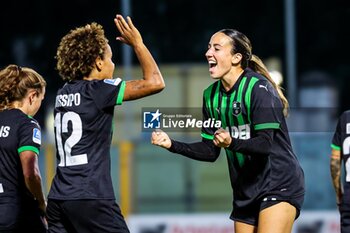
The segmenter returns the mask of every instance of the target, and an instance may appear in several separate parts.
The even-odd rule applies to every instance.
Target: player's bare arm
[[[165,85],[163,78],[159,69],[151,54],[147,48],[144,44],[141,36],[137,28],[133,24],[131,18],[128,16],[126,21],[121,15],[117,15],[114,20],[117,27],[121,35],[116,39],[118,40],[131,46],[132,46],[141,66],[143,74],[143,78],[138,80],[127,81],[124,94],[124,101],[137,99],[140,98],[157,93],[164,89]]]
[[[334,188],[336,193],[336,197],[337,203],[338,205],[341,201],[343,192],[342,188],[341,179],[341,155],[340,150],[338,150],[332,149],[331,160],[330,165],[332,180]]]
[[[25,151],[21,152],[20,156],[23,172],[25,183],[28,189],[32,194],[39,204],[39,208],[43,211],[45,212],[46,210],[46,203],[42,189],[41,182],[41,177],[39,168],[38,164],[38,160],[37,156],[34,152],[30,151]]]

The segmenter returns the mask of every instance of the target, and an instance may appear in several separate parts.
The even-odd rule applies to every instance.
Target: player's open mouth
[[[209,72],[212,72],[210,73],[214,72],[214,70],[217,65],[218,64],[214,61],[210,60],[209,62],[208,60],[209,66]]]
[[[217,64],[215,61],[209,61],[209,68],[214,68]]]

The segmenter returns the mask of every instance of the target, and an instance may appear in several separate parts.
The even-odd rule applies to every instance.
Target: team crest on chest
[[[236,101],[233,101],[232,106],[232,114],[235,116],[237,116],[242,112],[241,103]]]

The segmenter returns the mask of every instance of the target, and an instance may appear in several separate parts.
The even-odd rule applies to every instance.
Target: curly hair
[[[102,26],[94,22],[81,27],[79,27],[70,31],[70,32],[61,39],[56,55],[57,62],[56,69],[58,70],[59,74],[64,81],[78,80],[82,79],[90,74],[94,67],[95,60],[99,57],[104,60],[104,53],[108,43],[108,41],[104,34],[104,31]]]
[[[34,89],[41,93],[42,93],[44,87],[46,87],[46,82],[41,75],[32,69],[11,64],[6,67],[0,71],[0,111],[11,107],[14,101],[20,101],[24,99],[30,89]]]

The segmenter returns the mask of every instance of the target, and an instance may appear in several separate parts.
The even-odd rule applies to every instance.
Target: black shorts
[[[300,213],[301,207],[304,201],[304,195],[300,195],[292,198],[285,197],[273,195],[268,195],[263,198],[248,205],[249,206],[239,207],[234,207],[234,209],[231,214],[230,219],[231,219],[238,222],[242,222],[251,225],[258,226],[259,217],[259,213],[263,210],[267,208],[282,202],[287,202],[292,205],[296,208],[296,219],[299,217]]]
[[[341,233],[345,233],[350,232],[350,204],[345,204],[343,203],[339,205],[339,209],[341,218]]]
[[[115,233],[129,233],[129,231],[125,221],[122,215],[119,207],[114,200],[57,200],[49,199],[47,209],[47,216],[49,228],[49,233],[81,233],[79,232],[90,233],[108,232]]]
[[[43,233],[47,232],[46,226],[44,223],[44,217],[41,211],[39,210],[37,202],[32,200],[30,203],[21,203],[23,204],[15,203],[0,203],[0,232],[5,233],[9,232],[14,233],[30,232]]]

